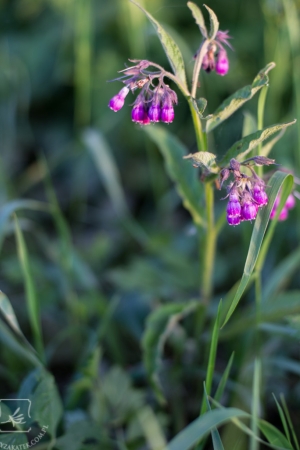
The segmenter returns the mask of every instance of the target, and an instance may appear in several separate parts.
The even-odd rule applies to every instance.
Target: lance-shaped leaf
[[[273,125],[269,127],[264,128],[263,130],[259,130],[243,138],[237,142],[229,149],[225,155],[218,164],[222,167],[227,166],[232,158],[238,159],[240,162],[244,159],[248,153],[264,141],[274,134],[281,131],[294,124],[297,121],[296,120],[286,123]]]
[[[215,39],[217,33],[219,28],[219,23],[216,15],[213,10],[208,7],[208,6],[204,4],[204,6],[207,10],[209,14],[210,20],[210,28],[209,37],[211,40]]]
[[[205,226],[203,218],[205,213],[204,207],[200,203],[203,197],[203,188],[198,179],[197,171],[196,171],[189,162],[183,163],[182,158],[187,154],[187,150],[181,142],[164,128],[157,125],[158,126],[145,128],[146,132],[157,145],[163,155],[168,173],[170,177],[175,183],[179,194],[183,200],[184,207],[190,212],[195,223],[195,224]]]
[[[195,300],[188,303],[178,304],[169,304],[161,306],[148,317],[142,343],[144,364],[152,386],[159,402],[165,403],[165,399],[158,376],[164,345],[168,337],[178,322],[178,321],[195,310],[198,304]]]
[[[255,78],[252,84],[244,87],[240,89],[224,101],[214,113],[213,115],[209,117],[206,123],[206,132],[212,131],[216,127],[230,116],[246,102],[252,98],[261,88],[269,83],[268,72],[275,67],[275,63],[271,62],[265,68],[261,70]]]
[[[201,11],[198,6],[194,3],[192,2],[188,2],[187,5],[191,11],[194,18],[196,22],[199,27],[201,33],[203,37],[207,39],[208,37],[208,35],[205,23],[204,18]]]
[[[148,18],[154,27],[156,31],[161,42],[167,57],[173,70],[175,74],[178,78],[185,89],[187,90],[187,86],[185,70],[184,63],[182,55],[178,46],[173,39],[164,29],[153,17],[149,12],[144,9],[141,5],[134,1],[129,0],[134,4],[142,10],[142,11]]]
[[[267,192],[269,200],[267,205],[265,207],[261,208],[257,216],[253,230],[242,278],[225,319],[223,326],[227,323],[237,306],[250,279],[259,255],[264,237],[270,218],[270,214],[272,210],[279,191],[281,188],[281,200],[274,220],[278,219],[278,216],[285,202],[293,187],[293,179],[292,175],[277,171],[271,178],[268,183]],[[275,220],[270,227],[268,235],[273,233],[276,222]],[[268,236],[267,235],[266,241],[270,242]],[[266,253],[266,248],[265,250],[261,253]]]

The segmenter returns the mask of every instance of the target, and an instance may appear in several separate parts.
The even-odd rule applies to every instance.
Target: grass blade
[[[261,369],[261,362],[259,359],[255,359],[254,370],[253,385],[252,392],[251,423],[251,428],[253,435],[250,442],[250,450],[258,450],[258,442],[256,437],[259,437],[258,432],[258,421],[260,413],[260,391]]]
[[[218,308],[216,319],[214,325],[212,334],[210,350],[208,363],[207,368],[207,372],[205,386],[206,384],[205,391],[206,394],[210,395],[212,384],[215,366],[215,362],[216,358],[218,342],[220,323],[220,318],[222,305],[222,301],[220,301]],[[204,396],[202,403],[200,415],[206,412],[206,399]]]
[[[31,268],[27,249],[25,241],[23,235],[18,223],[17,216],[14,217],[15,223],[15,232],[16,236],[17,246],[18,255],[22,270],[25,285],[27,305],[27,309],[30,323],[32,330],[35,347],[41,358],[44,359],[44,349],[43,342],[40,319],[39,314],[39,309],[36,290]]]
[[[215,394],[214,398],[216,401],[220,401],[221,398],[225,389],[226,385],[230,372],[234,357],[234,352],[233,352],[226,367],[218,386]]]
[[[300,450],[299,442],[298,441],[294,428],[289,412],[283,395],[280,395],[280,397],[286,417],[288,423],[292,434],[295,445],[297,450]]]
[[[283,410],[281,406],[277,400],[274,394],[273,395],[274,399],[276,403],[276,404],[280,417],[283,427],[285,434],[289,442],[291,443],[290,433],[289,430],[285,415]]]
[[[218,428],[215,428],[211,430],[213,445],[214,450],[224,450],[224,448],[221,440],[220,435],[217,429]],[[211,407],[210,404],[206,390],[205,386],[205,382],[204,385],[204,391],[206,402],[208,412],[209,411],[211,411]]]

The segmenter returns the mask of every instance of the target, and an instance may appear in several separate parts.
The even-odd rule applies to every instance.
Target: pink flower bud
[[[216,65],[215,69],[217,74],[221,75],[222,76],[226,75],[229,69],[229,62],[228,60],[226,51],[222,49],[220,49],[220,50],[217,57]]]
[[[125,87],[123,87],[120,92],[116,95],[110,100],[108,105],[110,108],[111,109],[116,112],[120,110],[124,105],[125,99],[127,95],[129,92],[129,88]]]

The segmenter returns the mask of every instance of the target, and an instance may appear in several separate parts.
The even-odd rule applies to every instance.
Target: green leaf
[[[258,423],[260,412],[260,395],[261,373],[261,360],[256,358],[254,365],[254,371],[252,391],[251,417],[251,428],[252,432],[251,441],[251,448],[257,448],[256,441],[259,436],[258,429]]]
[[[175,183],[179,194],[182,198],[184,207],[190,212],[196,225],[204,226],[204,222],[205,212],[204,208],[200,203],[203,198],[204,189],[202,185],[200,184],[197,171],[188,162],[184,164],[181,159],[187,154],[187,150],[181,142],[164,128],[159,126],[147,127],[144,129],[151,139],[156,143],[164,158],[168,174]]]
[[[0,252],[1,250],[5,234],[6,227],[10,217],[14,212],[20,209],[26,209],[40,211],[45,211],[49,212],[49,206],[45,203],[40,202],[33,200],[15,200],[8,203],[1,207],[0,214]]]
[[[206,8],[209,14],[210,20],[210,28],[209,37],[211,40],[215,39],[217,33],[219,28],[219,23],[216,15],[213,10],[208,7],[208,6],[204,4],[203,6]]]
[[[199,27],[201,33],[203,37],[207,39],[208,37],[208,35],[206,27],[204,18],[201,11],[198,6],[194,3],[192,2],[188,2],[187,5],[191,11],[194,18],[196,22]]]
[[[274,146],[283,136],[285,134],[286,128],[284,128],[272,139],[262,147],[262,149],[260,153],[261,156],[268,156]]]
[[[22,332],[12,306],[9,300],[5,294],[1,291],[0,292],[0,310],[7,322],[13,330],[26,344],[30,349],[30,350],[34,352],[34,350],[31,346]]]
[[[283,448],[289,450],[293,450],[292,446],[286,438],[279,430],[269,423],[263,420],[259,420],[258,423],[258,427],[259,427],[261,431],[272,445]]]
[[[179,48],[173,39],[153,17],[150,13],[145,10],[142,6],[133,0],[129,0],[134,4],[146,15],[154,27],[156,31],[173,70],[175,75],[179,79],[185,90],[187,90],[187,86],[185,70],[183,58]]]
[[[291,291],[278,295],[274,300],[274,296],[267,301],[262,302],[260,317],[262,323],[270,323],[279,321],[285,317],[291,315],[300,314],[300,303],[299,301],[300,291]],[[221,335],[221,339],[225,339],[232,338],[232,336],[240,334],[253,327],[257,321],[257,313],[255,303],[243,311],[242,318],[239,316],[228,325]]]
[[[269,83],[268,72],[276,66],[274,62],[268,64],[265,68],[261,70],[255,78],[252,84],[244,87],[240,89],[224,101],[217,109],[212,116],[210,115],[207,121],[206,126],[206,133],[210,132],[230,116],[246,102],[252,98],[261,88]]]
[[[281,406],[277,400],[274,394],[273,395],[274,399],[278,410],[282,425],[286,436],[290,444],[291,444],[291,441],[290,434],[286,418],[283,410]]]
[[[224,448],[221,440],[220,435],[216,427],[211,430],[212,439],[213,443],[213,449],[216,450],[224,450]],[[207,408],[208,411],[211,411],[211,407],[210,404],[206,390],[205,386],[205,382],[204,384],[204,390]]]
[[[209,152],[204,151],[200,151],[193,154],[190,154],[183,157],[183,159],[192,159],[193,163],[193,166],[199,167],[203,168],[206,172],[211,173],[218,173],[218,168],[217,168],[215,163],[216,157],[217,156]]]
[[[198,303],[194,301],[181,304],[169,304],[161,306],[151,314],[148,317],[142,343],[144,364],[151,383],[158,400],[162,403],[166,403],[159,380],[158,373],[163,351],[164,344],[178,322],[184,317],[196,309]]]
[[[14,352],[19,356],[29,362],[35,366],[41,365],[41,363],[34,352],[26,346],[25,348],[23,341],[21,345],[20,343],[15,335],[9,327],[0,319],[0,340],[3,344]]]
[[[167,446],[164,450],[186,450],[190,449],[193,445],[204,438],[210,431],[218,426],[223,424],[237,417],[242,418],[248,418],[249,414],[236,408],[229,408],[225,409],[217,409],[210,411],[199,417],[195,420],[177,435]]]
[[[92,423],[91,420],[83,420],[74,423],[68,428],[66,434],[58,438],[55,442],[55,447],[59,450],[82,450],[84,441],[89,440],[95,440],[101,449],[114,449],[114,443],[108,439],[103,436],[103,430],[100,429],[98,424]]]
[[[85,145],[92,157],[95,165],[103,181],[103,184],[110,198],[112,204],[117,215],[122,217],[128,213],[128,209],[123,189],[121,183],[119,172],[107,143],[102,135],[99,131],[90,128],[84,131],[82,138]]]
[[[17,217],[15,215],[15,230],[17,245],[18,256],[22,269],[26,292],[27,308],[29,318],[34,338],[36,349],[42,359],[44,356],[44,351],[43,342],[40,319],[39,314],[39,308],[36,289],[31,267],[30,264],[29,257],[25,241],[21,230],[18,223]]]
[[[203,114],[205,109],[207,105],[207,100],[204,98],[195,99],[192,97],[190,97],[191,103],[194,109],[200,118],[203,118]]]
[[[29,398],[32,402],[32,409],[31,414],[32,422],[37,421],[41,427],[43,426],[47,427],[47,432],[54,438],[56,434],[56,429],[63,412],[61,400],[53,376],[43,368],[38,368],[30,373],[28,377],[24,381],[19,392],[19,398]]]
[[[230,372],[234,357],[234,351],[231,356],[223,374],[220,381],[215,394],[214,397],[216,401],[220,401],[226,386],[227,382]]]
[[[265,207],[261,208],[257,216],[253,230],[242,278],[237,291],[228,311],[224,322],[222,326],[226,324],[237,306],[250,279],[259,255],[265,233],[269,222],[272,209],[279,191],[282,187],[280,204],[277,211],[277,219],[283,205],[292,189],[293,185],[293,177],[289,174],[278,171],[276,171],[268,182],[267,191],[269,200],[267,205]],[[269,233],[271,236],[276,223],[274,221],[266,239],[269,241]],[[265,248],[262,252],[264,257],[267,249]]]
[[[280,397],[287,421],[292,434],[293,439],[297,450],[299,450],[300,448],[299,444],[294,428],[290,415],[289,411],[287,407],[285,399],[282,393],[280,396]]]
[[[249,153],[262,142],[267,139],[272,135],[294,124],[296,121],[286,123],[273,125],[269,127],[264,128],[263,130],[259,130],[243,138],[235,143],[226,153],[222,160],[218,163],[220,167],[224,167],[228,165],[231,159],[232,158],[236,158],[241,162],[245,157]]]

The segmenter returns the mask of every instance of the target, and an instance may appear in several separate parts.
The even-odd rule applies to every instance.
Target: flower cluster
[[[289,210],[294,208],[296,203],[296,202],[295,198],[293,194],[290,194],[287,199],[285,204],[280,213],[278,219],[279,221],[283,221],[287,219]],[[270,216],[271,220],[275,217],[280,201],[280,193],[276,198]]]
[[[273,164],[275,161],[268,158],[258,156],[249,159],[240,164],[236,159],[231,159],[229,167],[221,170],[220,175],[221,188],[224,182],[233,174],[234,181],[228,184],[227,189],[229,200],[227,207],[227,221],[229,225],[237,225],[244,221],[251,221],[255,219],[259,209],[268,203],[268,197],[265,191],[265,183],[255,172],[251,166],[251,164],[260,165],[266,165]],[[250,171],[252,175],[248,176],[240,171],[240,165],[247,167]]]
[[[228,35],[228,31],[218,31],[215,40],[211,41],[203,58],[202,63],[202,68],[207,72],[216,71],[216,73],[222,76],[226,75],[229,69],[229,62],[226,50],[223,45],[226,45],[231,48],[232,48],[228,41],[231,37]]]
[[[161,121],[165,123],[171,123],[174,119],[174,110],[173,105],[177,103],[177,94],[168,85],[164,83],[164,74],[163,70],[153,72],[146,70],[149,66],[154,64],[144,60],[134,66],[124,69],[122,77],[115,79],[122,81],[126,86],[122,88],[120,92],[111,99],[108,106],[115,112],[119,111],[124,105],[126,97],[131,89],[132,93],[137,89],[141,89],[133,105],[131,116],[133,121],[142,125],[146,125],[152,122],[157,122]],[[157,80],[156,86],[152,81]]]

